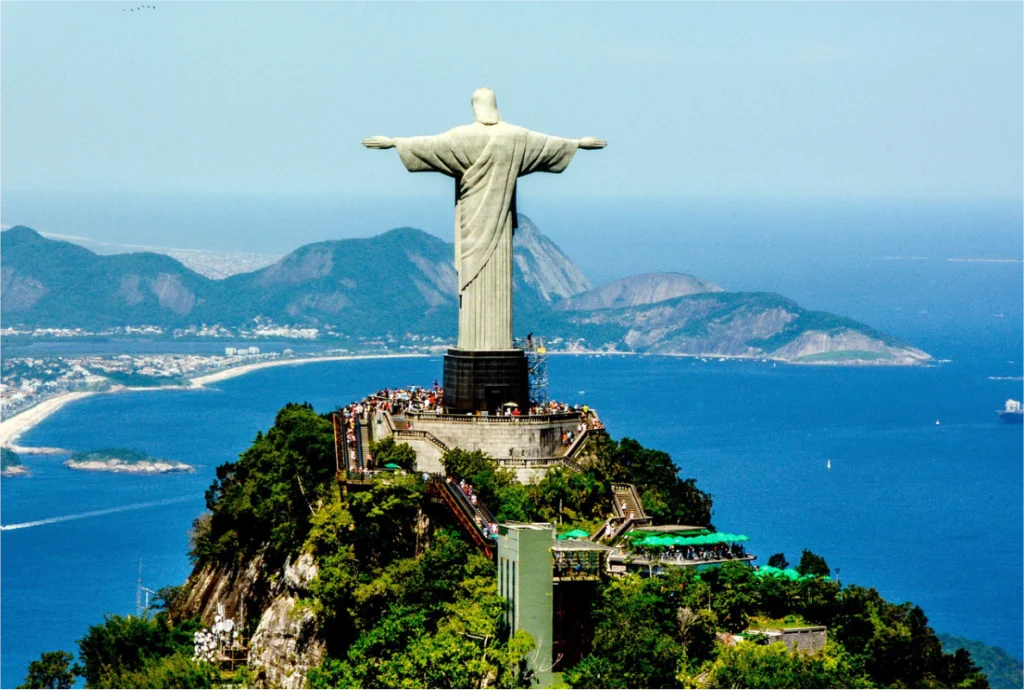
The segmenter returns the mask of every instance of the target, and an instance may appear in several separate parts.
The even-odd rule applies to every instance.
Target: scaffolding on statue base
[[[543,405],[548,402],[548,384],[547,351],[543,338],[534,337],[532,333],[525,338],[516,340],[515,346],[522,349],[527,359],[528,366],[530,398],[534,405]]]

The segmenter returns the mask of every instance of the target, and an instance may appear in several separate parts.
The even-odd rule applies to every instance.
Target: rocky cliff
[[[317,636],[314,618],[298,604],[317,573],[317,567],[311,556],[303,554],[279,570],[268,570],[261,555],[235,567],[210,564],[194,572],[187,582],[181,600],[175,604],[174,616],[180,618],[200,618],[207,627],[213,624],[218,604],[224,605],[226,615],[250,635],[248,643],[248,665],[261,687],[286,688],[305,687],[307,670],[322,663],[325,655],[325,642]]]

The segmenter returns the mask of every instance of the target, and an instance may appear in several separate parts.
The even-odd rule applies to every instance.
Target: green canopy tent
[[[816,579],[816,576],[808,574],[802,575],[796,570],[791,568],[781,569],[766,565],[759,568],[754,574],[759,577],[763,577],[768,576],[784,578],[793,581],[801,582]],[[831,577],[825,576],[820,579],[827,581],[831,581]]]
[[[586,538],[589,537],[589,533],[583,530],[579,529],[575,529],[558,536],[557,539],[561,540]]]

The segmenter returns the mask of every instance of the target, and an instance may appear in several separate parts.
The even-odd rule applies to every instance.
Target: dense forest
[[[273,428],[259,435],[237,461],[220,466],[206,497],[208,511],[194,523],[191,556],[198,571],[208,565],[243,565],[258,555],[271,571],[300,554],[311,554],[318,568],[299,607],[315,621],[315,635],[327,645],[324,659],[305,676],[309,687],[530,687],[528,655],[535,643],[525,631],[509,636],[494,563],[477,552],[456,528],[424,517],[431,511],[422,475],[399,470],[379,476],[366,490],[344,494],[336,481],[332,424],[307,405],[289,404],[278,413]],[[591,637],[586,655],[561,676],[567,687],[822,687],[988,687],[986,677],[963,648],[947,654],[918,606],[886,602],[875,590],[831,581],[825,558],[805,551],[797,565],[801,578],[763,577],[747,565],[736,561],[700,573],[677,567],[658,577],[611,577],[598,584],[590,609]],[[583,470],[556,469],[536,484],[521,485],[492,459],[479,452],[449,451],[442,460],[448,475],[468,480],[500,521],[550,521],[562,532],[581,527],[591,534],[611,511],[609,485],[613,482],[635,483],[656,523],[709,525],[713,498],[679,475],[670,457],[631,439],[593,441]],[[193,634],[203,626],[178,611],[184,588],[161,589],[155,610],[144,618],[111,616],[91,627],[80,641],[77,665],[68,652],[49,652],[33,663],[24,687],[67,687],[80,674],[88,687],[248,687],[263,682],[258,669],[238,668],[229,671],[193,658]],[[791,653],[783,646],[756,639],[728,647],[721,636],[780,621],[828,626],[828,644],[819,654]],[[410,447],[388,441],[374,448],[377,463],[411,467]],[[785,555],[775,554],[769,564],[786,567]]]

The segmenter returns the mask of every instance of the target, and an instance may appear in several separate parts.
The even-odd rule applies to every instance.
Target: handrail
[[[644,511],[642,501],[636,489],[635,485],[624,483],[614,483],[609,486],[613,494],[622,492],[627,493],[636,506],[637,512],[636,518],[643,518],[647,517]],[[613,508],[615,513],[621,517],[626,517],[621,508],[617,502],[613,502]]]
[[[623,534],[637,522],[637,518],[627,518],[609,537],[609,543],[614,543]]]
[[[578,411],[538,415],[503,416],[493,415],[484,416],[451,414],[428,411],[407,410],[405,413],[407,417],[420,418],[434,418],[443,420],[447,422],[463,423],[504,424],[524,424],[547,423],[558,421],[567,421],[580,419],[582,413]]]
[[[493,540],[485,538],[481,530],[474,520],[470,519],[467,513],[467,507],[472,514],[472,506],[458,490],[448,484],[444,479],[432,477],[427,488],[435,495],[439,497],[467,533],[472,541],[491,559],[494,555],[494,547]]]
[[[444,452],[448,452],[450,449],[446,444],[431,433],[423,430],[407,429],[395,430],[392,435],[399,439],[404,438],[421,438],[431,443]]]
[[[475,506],[461,490],[454,485],[445,482],[445,485],[456,499],[466,513],[476,516],[478,514],[489,524],[495,522],[491,513],[479,500]],[[482,531],[474,521],[474,526],[477,527],[478,531]]]
[[[366,464],[366,456],[369,451],[363,448],[361,422],[359,415],[353,415],[354,419],[355,448],[356,456],[356,463],[358,468],[364,468]]]
[[[589,429],[587,427],[576,436],[572,443],[567,446],[563,449],[562,456],[566,458],[572,458],[582,446],[589,435]]]

